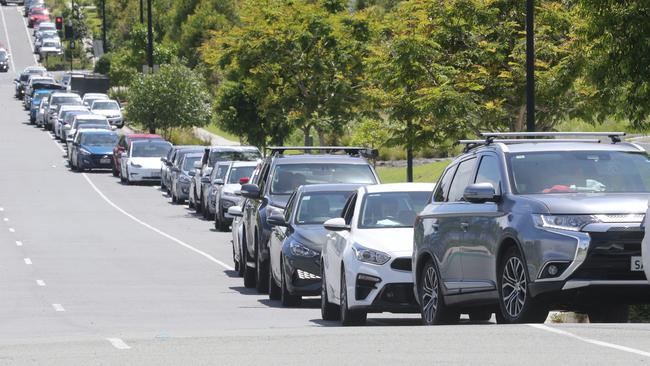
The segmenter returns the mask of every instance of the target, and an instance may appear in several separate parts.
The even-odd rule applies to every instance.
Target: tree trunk
[[[524,125],[524,121],[526,114],[526,106],[525,104],[521,106],[520,105],[519,111],[516,122],[515,123],[515,127],[513,132],[519,132],[523,131]]]
[[[319,145],[322,146],[327,146],[325,134],[322,129],[318,128],[316,128],[319,140]]]
[[[407,124],[407,166],[406,175],[407,182],[413,182],[413,160],[412,127],[412,121],[408,119]]]
[[[311,125],[308,125],[302,128],[304,135],[304,146],[312,146],[312,142],[310,134],[311,130]]]

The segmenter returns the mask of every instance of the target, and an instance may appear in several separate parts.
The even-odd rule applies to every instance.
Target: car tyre
[[[114,177],[118,177],[120,176],[120,172],[113,166],[112,171],[112,173]]]
[[[528,290],[529,279],[528,278],[527,268],[520,252],[516,245],[508,248],[500,261],[497,274],[499,306],[501,310],[496,313],[498,323],[512,324],[531,323],[543,323],[546,319],[548,315],[548,307],[542,302],[533,298]]]
[[[281,302],[283,306],[290,307],[294,307],[299,306],[302,302],[302,297],[297,295],[291,294],[288,289],[287,284],[287,280],[283,265],[281,265],[282,269],[281,270]]]
[[[268,292],[268,278],[267,278],[269,271],[269,265],[268,261],[263,261],[259,248],[257,245],[256,266],[256,288],[258,293],[263,294]]]
[[[326,277],[324,271],[322,271],[321,292],[321,316],[323,320],[332,321],[339,320],[341,312],[339,306],[330,302],[329,302],[328,298]],[[321,262],[321,268],[324,268],[322,264]]]
[[[272,272],[272,266],[269,265],[269,280],[268,284],[269,290],[268,292],[270,301],[271,300],[280,300],[281,298],[281,288],[277,285],[273,275]]]
[[[451,324],[459,321],[460,313],[448,307],[445,303],[439,273],[433,261],[429,260],[424,265],[418,283],[418,294],[420,302],[420,309],[423,325],[428,325]]]
[[[241,253],[243,269],[244,286],[247,288],[251,288],[255,287],[256,283],[256,279],[255,270],[248,265],[250,259],[248,254],[247,245],[245,241],[245,237],[244,236],[242,246],[242,255]]]
[[[629,305],[600,305],[592,308],[587,311],[589,318],[590,323],[629,323]]]
[[[346,282],[345,271],[342,266],[341,273],[341,277],[340,300],[341,303],[340,308],[340,318],[342,325],[346,326],[357,325],[365,325],[367,318],[367,312],[362,310],[356,309],[350,309],[348,304],[347,287]]]
[[[226,223],[226,220],[224,219],[220,209],[215,213],[215,229],[223,232],[228,231],[230,225]]]
[[[240,257],[239,261],[236,261],[237,266],[236,267],[237,272],[239,277],[243,277],[244,276],[244,272],[245,262],[243,262],[243,250],[240,244]],[[233,260],[235,255],[234,252],[234,246],[233,248]]]

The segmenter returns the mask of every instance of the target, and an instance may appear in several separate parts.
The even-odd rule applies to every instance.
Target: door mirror
[[[350,230],[350,226],[346,224],[344,219],[339,217],[340,218],[333,218],[326,221],[323,225],[326,230],[333,231],[343,231]]]
[[[114,131],[117,129],[117,126],[113,125],[111,125],[110,128],[113,132]]]
[[[224,185],[224,180],[220,178],[216,178],[218,179],[215,179],[213,183],[216,185]]]
[[[267,223],[272,226],[278,226],[287,227],[288,225],[283,215],[276,214],[270,215],[272,216],[267,217]]]
[[[181,171],[180,170],[178,167],[172,167],[171,170],[172,171],[177,173]]]
[[[467,202],[474,203],[496,202],[500,197],[496,193],[494,186],[490,183],[478,183],[467,186],[464,192],[463,197]]]
[[[165,157],[161,157],[160,159],[163,163],[167,163],[167,158]]]
[[[260,190],[258,186],[255,184],[245,184],[241,186],[241,194],[243,197],[255,199],[259,198],[260,194]]]
[[[232,206],[228,208],[227,213],[232,216],[235,217],[242,217],[242,210],[240,206]]]
[[[69,131],[71,130],[71,126],[69,125],[65,125],[64,128],[64,130]]]
[[[193,163],[193,167],[196,169],[201,169],[202,167],[202,163],[199,161],[197,161]]]
[[[243,177],[239,179],[239,182],[241,185],[249,183],[250,179],[251,178],[245,177]]]
[[[189,172],[188,170],[188,175],[192,177],[196,176],[196,171],[194,170],[190,170]]]
[[[201,183],[205,183],[206,184],[210,183],[210,177],[208,176],[203,176],[205,177],[201,177]]]

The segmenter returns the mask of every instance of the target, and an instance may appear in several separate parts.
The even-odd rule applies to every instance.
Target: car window
[[[208,163],[211,165],[219,161],[255,161],[261,158],[260,152],[256,150],[228,151],[214,150],[209,153]]]
[[[193,169],[193,166],[195,162],[200,161],[201,157],[197,156],[186,156],[183,162],[182,170],[184,171],[188,171]]]
[[[322,224],[329,219],[341,216],[344,207],[349,197],[353,192],[338,191],[336,192],[309,192],[302,195],[298,203],[296,218],[295,222],[299,225],[307,225]]]
[[[500,172],[498,161],[496,157],[491,155],[487,155],[482,157],[476,174],[475,183],[491,183],[495,189],[497,193],[500,192],[501,181],[501,177]]]
[[[284,217],[286,222],[290,222],[292,212],[293,212],[294,205],[296,196],[297,196],[296,192],[294,192],[289,198],[287,202],[287,205],[284,212]]]
[[[95,101],[90,105],[92,105],[92,109],[103,110],[120,110],[119,106],[116,102],[112,101]]]
[[[476,158],[471,158],[460,163],[455,174],[449,191],[448,198],[448,202],[462,201],[465,188],[468,186],[471,180]]]
[[[155,142],[144,142],[140,143],[136,143],[132,144],[132,148],[131,157],[162,157],[166,155],[171,147],[171,144],[167,143]]]
[[[446,170],[446,171],[438,183],[436,189],[434,193],[433,198],[435,202],[443,202],[447,201],[447,195],[451,182],[456,170],[457,166],[455,165]]]
[[[417,213],[421,212],[429,198],[431,192],[421,191],[414,192],[392,192],[370,193],[365,196],[362,205],[359,220],[359,228],[367,229],[382,228],[407,228],[413,226]]]
[[[230,169],[228,180],[227,184],[238,184],[241,178],[250,178],[255,168],[254,166],[235,166]]]
[[[377,182],[369,165],[361,164],[311,163],[313,164],[282,164],[275,167],[272,180],[270,193],[276,195],[289,195],[297,188],[302,185],[318,184],[341,183],[373,184]]]
[[[81,139],[80,143],[84,145],[95,146],[113,146],[117,138],[117,134],[105,134],[84,134]]]
[[[344,219],[347,225],[351,225],[352,219],[354,215],[354,211],[356,204],[357,196],[357,192],[354,192],[350,197],[346,203],[344,207],[342,212],[343,212],[342,216]]]
[[[228,170],[229,165],[231,164],[218,164],[216,168],[211,173],[211,181],[213,181],[216,179],[220,179],[224,180]]]

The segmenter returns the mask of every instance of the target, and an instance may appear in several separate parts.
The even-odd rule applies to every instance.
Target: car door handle
[[[467,231],[469,227],[469,223],[461,223],[460,225],[461,229],[465,232]]]

